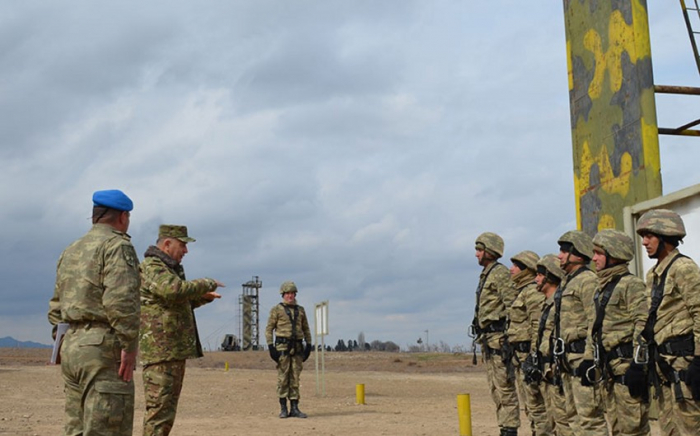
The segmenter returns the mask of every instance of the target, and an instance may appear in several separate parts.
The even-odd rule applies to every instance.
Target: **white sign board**
[[[328,321],[328,300],[321,303],[315,305],[315,320],[316,336],[326,336],[329,334]]]

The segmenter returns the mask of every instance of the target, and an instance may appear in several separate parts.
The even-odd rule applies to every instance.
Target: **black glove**
[[[590,368],[594,367],[595,365],[593,360],[587,359],[588,360],[583,360],[576,370],[575,375],[579,377],[583,386],[589,386],[587,387],[593,386],[593,382],[589,379],[587,375]]]
[[[309,357],[311,353],[312,349],[312,345],[309,343],[307,343],[304,350],[303,355],[303,361],[306,361]]]
[[[685,382],[688,386],[691,392],[692,396],[695,401],[700,401],[700,356],[695,356],[688,367],[685,379]]]
[[[274,345],[269,345],[269,352],[271,359],[278,363],[279,362],[280,354]]]
[[[625,384],[628,388],[630,395],[634,398],[648,399],[649,392],[648,385],[648,378],[645,369],[645,365],[632,362],[624,375]]]
[[[524,375],[524,381],[531,385],[538,385],[542,380],[542,372],[539,367],[534,362],[533,355],[528,355],[526,359],[521,363],[521,369]]]

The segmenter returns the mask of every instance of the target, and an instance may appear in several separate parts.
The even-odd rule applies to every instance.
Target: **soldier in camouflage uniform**
[[[577,415],[571,426],[575,434],[607,436],[609,434],[602,404],[600,388],[596,386],[583,386],[580,377],[588,368],[583,364],[587,336],[595,318],[595,309],[593,297],[598,287],[598,277],[588,266],[593,256],[593,246],[591,237],[581,231],[575,230],[564,233],[558,240],[560,248],[559,257],[561,268],[567,273],[555,294],[554,321],[554,344],[553,353],[561,370],[563,386],[568,412]]]
[[[513,361],[516,371],[518,389],[525,404],[525,411],[531,422],[531,428],[533,436],[548,435],[552,433],[553,423],[546,413],[543,395],[539,384],[524,383],[523,379],[524,375],[520,365],[528,356],[536,343],[538,326],[545,297],[543,293],[539,292],[535,281],[537,265],[540,257],[535,253],[527,250],[517,254],[511,258],[512,265],[510,269],[511,277],[518,295],[508,311],[509,319],[509,326],[507,332],[508,341],[513,353]]]
[[[265,334],[270,356],[277,364],[278,374],[277,393],[281,410],[279,417],[284,418],[290,417],[305,418],[308,416],[299,410],[298,406],[300,395],[300,375],[303,368],[303,362],[307,360],[312,350],[310,328],[304,308],[296,303],[297,288],[294,282],[286,281],[280,286],[280,291],[283,301],[272,308],[270,312]],[[287,398],[290,403],[290,409],[287,408]]]
[[[203,353],[197,329],[194,309],[222,296],[214,290],[225,285],[211,278],[187,280],[181,261],[187,251],[187,244],[196,240],[189,237],[186,226],[176,225],[160,225],[156,246],[150,246],[145,253],[145,258],[140,268],[142,284],[140,292],[141,300],[140,360],[143,367],[143,376],[146,410],[144,415],[143,436],[161,436],[169,434],[173,426],[185,373],[186,359],[202,357]]]
[[[658,209],[643,213],[637,224],[637,231],[649,257],[658,261],[647,274],[646,281],[650,293],[649,314],[643,335],[648,345],[649,375],[659,401],[659,422],[662,435],[696,436],[700,430],[700,269],[694,261],[678,251],[677,246],[687,234],[681,216],[670,210]],[[636,374],[630,374],[635,383],[642,383],[645,374],[639,370]]]
[[[510,279],[508,268],[498,262],[504,251],[504,240],[496,233],[486,232],[478,237],[475,242],[476,257],[482,269],[476,295],[476,303],[471,330],[474,336],[474,343],[480,343],[482,347],[482,355],[487,368],[487,377],[493,400],[496,405],[497,418],[501,436],[517,436],[517,430],[520,424],[519,415],[519,405],[515,382],[515,374],[507,355],[506,338],[507,311],[517,296],[517,292]]]
[[[651,434],[648,419],[648,395],[643,399],[646,388],[643,383],[633,384],[625,378],[625,373],[633,362],[634,338],[639,338],[643,330],[648,314],[647,300],[644,281],[630,273],[628,266],[634,255],[634,247],[632,239],[621,231],[609,229],[599,231],[593,239],[594,251],[593,259],[600,281],[598,290],[594,296],[596,315],[591,332],[587,339],[585,359],[579,372],[582,385],[590,386],[602,381],[605,390],[605,402],[608,421],[611,426],[613,435],[642,436]]]
[[[55,289],[49,304],[48,319],[54,327],[53,334],[55,339],[57,323],[61,322],[71,324],[64,337],[60,353],[62,375],[64,380],[66,422],[64,431],[66,435],[104,435],[119,436],[132,434],[134,410],[134,384],[132,379],[138,350],[139,306],[138,290],[139,286],[138,259],[127,234],[133,202],[119,190],[95,191],[93,198],[92,227],[88,233],[65,249],[58,262]]]
[[[554,340],[554,296],[558,287],[565,276],[565,272],[561,269],[558,257],[552,253],[542,257],[538,262],[536,280],[538,290],[544,295],[545,299],[538,324],[534,349],[523,364],[522,369],[526,383],[538,385],[543,392],[548,419],[553,422],[555,433],[548,433],[560,436],[571,436],[575,434],[571,424],[575,418],[574,411],[566,409],[566,399],[564,395],[560,370],[552,353]]]

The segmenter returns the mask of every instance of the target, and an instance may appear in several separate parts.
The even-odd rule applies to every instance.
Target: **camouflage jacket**
[[[595,307],[593,299],[594,295],[598,288],[598,276],[592,271],[586,268],[584,271],[577,270],[567,275],[560,285],[561,293],[560,332],[565,344],[569,344],[574,341],[587,338],[589,331],[595,319]]]
[[[517,296],[518,290],[513,286],[508,269],[503,265],[497,262],[492,262],[483,269],[480,275],[480,282],[481,290],[476,302],[478,309],[478,326],[483,329],[493,322],[507,319],[507,311]],[[482,338],[482,344],[487,345],[491,348],[497,349],[501,347],[504,333],[498,332],[484,334]]]
[[[615,286],[606,305],[600,334],[604,350],[608,352],[621,344],[630,343],[636,343],[644,328],[648,314],[647,293],[645,284],[640,278],[629,273],[628,264],[623,264],[599,272],[599,287],[594,296],[594,300],[596,308],[596,318],[600,307],[603,292],[608,284],[619,277],[621,277]],[[586,346],[586,358],[593,359],[594,340],[590,334]],[[618,362],[611,362],[614,372]],[[621,371],[615,373],[620,375]]]
[[[208,278],[187,281],[182,266],[155,246],[151,246],[146,251],[145,258],[140,267],[141,273],[141,328],[139,336],[141,365],[147,365],[167,361],[201,357],[203,354],[193,309],[209,302],[202,295],[217,289],[216,281]]]
[[[299,305],[288,305],[284,303],[280,303],[272,307],[270,312],[265,332],[265,337],[268,345],[274,344],[273,339],[273,332],[276,337],[300,340],[304,339],[308,345],[311,343],[311,334],[307,317],[303,307]],[[293,327],[291,317],[295,317],[295,308],[299,309]],[[290,309],[288,314],[285,308]],[[294,331],[294,337],[292,337],[292,331]]]
[[[536,283],[534,282],[535,274],[527,270],[520,273],[513,278],[518,295],[512,304],[508,311],[509,315],[509,327],[507,332],[509,343],[528,341],[534,346],[543,304],[545,299],[544,294],[538,291]]]
[[[690,334],[694,336],[695,355],[700,357],[700,267],[691,259],[683,256],[672,264],[666,277],[662,301],[657,311],[657,320],[654,327],[654,338],[656,343],[660,344],[673,337]],[[651,291],[669,265],[672,259],[680,254],[677,250],[673,250],[670,254],[648,272],[646,278],[648,293],[647,297],[651,299]]]
[[[549,368],[552,359],[551,352],[551,344],[550,342],[553,337],[554,327],[554,295],[552,295],[545,299],[541,307],[543,312],[548,311],[544,326],[540,326],[538,321],[538,333],[541,328],[543,333],[540,337],[536,337],[536,342],[533,346],[534,348],[539,340],[539,346],[538,351],[540,352],[545,364],[545,368]],[[537,331],[534,335],[537,336]]]
[[[48,319],[55,329],[58,322],[76,323],[93,322],[109,324],[114,331],[124,352],[132,352],[137,349],[138,339],[140,307],[138,293],[139,285],[138,260],[129,236],[106,224],[94,224],[89,232],[65,249],[58,261],[54,293],[49,305]]]

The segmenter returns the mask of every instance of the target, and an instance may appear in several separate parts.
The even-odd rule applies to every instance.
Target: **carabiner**
[[[598,371],[599,377],[596,376],[596,371],[599,369],[597,363],[593,366],[589,367],[586,371],[585,376],[591,384],[596,384],[600,383],[603,379],[603,373],[602,371]],[[593,371],[593,376],[591,376],[591,371]]]
[[[552,354],[556,356],[560,356],[564,354],[565,352],[565,343],[563,339],[564,338],[555,338],[555,340],[553,346]]]
[[[648,345],[643,343],[639,343],[635,349],[634,358],[634,363],[639,364],[648,364],[649,358]]]

